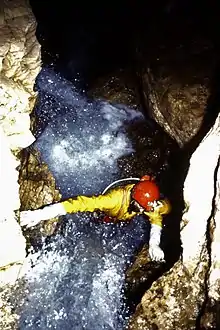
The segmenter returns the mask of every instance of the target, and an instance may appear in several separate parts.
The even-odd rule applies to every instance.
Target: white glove
[[[30,211],[21,211],[20,214],[20,225],[22,226],[26,226],[28,228],[36,225],[40,222],[42,221],[41,216],[40,210],[32,210],[34,211],[28,210]]]
[[[153,224],[152,223],[151,227],[149,243],[149,254],[152,260],[153,261],[162,262],[166,261],[164,259],[164,253],[160,247],[159,244],[160,246],[161,233],[162,229],[160,226]]]
[[[64,215],[66,215],[66,211],[61,203],[57,203],[52,205],[46,206],[44,208],[36,210],[22,211],[20,213],[20,225],[22,226],[26,226],[27,229],[36,225],[40,222],[46,220],[59,216]]]
[[[149,249],[149,254],[152,261],[161,262],[165,262],[164,256],[164,252],[162,250],[159,246],[155,245],[156,246],[150,246]]]

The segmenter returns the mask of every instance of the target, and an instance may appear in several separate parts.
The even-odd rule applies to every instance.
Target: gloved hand
[[[164,199],[164,200],[157,201],[156,210],[159,211],[160,214],[163,215],[169,214],[171,211],[171,205],[168,199]]]
[[[20,225],[23,226],[27,226],[25,227],[29,228],[36,225],[40,222],[42,221],[41,216],[42,210],[29,210],[27,211],[21,211],[20,214]]]
[[[153,245],[149,246],[149,254],[152,261],[161,262],[165,262],[164,255],[164,253],[161,248],[157,245]]]
[[[21,211],[20,214],[20,224],[21,226],[25,226],[28,228],[32,227],[36,225],[40,222],[44,220],[48,220],[55,217],[63,215],[66,215],[66,212],[62,204],[63,203],[56,203],[37,210]]]

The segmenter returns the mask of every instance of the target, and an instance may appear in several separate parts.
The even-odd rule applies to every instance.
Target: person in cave
[[[142,214],[147,216],[151,225],[149,244],[149,253],[152,260],[160,262],[164,262],[164,254],[160,246],[161,231],[162,231],[163,216],[170,213],[171,207],[169,201],[166,199],[160,199],[160,192],[155,180],[151,177],[145,174],[137,183],[113,188],[101,195],[95,196],[78,196],[59,202],[49,205],[47,205],[42,208],[36,210],[20,211],[20,222],[21,226],[32,227],[44,220],[47,220],[55,217],[78,212],[93,212],[98,211],[103,212],[104,216],[102,216],[103,221],[107,222],[128,221],[135,217],[137,215]]]

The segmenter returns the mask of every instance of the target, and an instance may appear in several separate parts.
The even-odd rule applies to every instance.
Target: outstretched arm
[[[62,204],[63,203],[58,203],[50,205],[44,207],[40,209],[35,210],[21,211],[20,214],[20,225],[22,226],[26,226],[27,228],[32,227],[36,225],[40,222],[46,220],[59,216],[66,215],[67,213]]]
[[[31,227],[36,225],[40,222],[46,220],[59,216],[66,215],[67,213],[86,212],[92,212],[98,209],[98,210],[102,211],[107,209],[111,209],[114,205],[114,200],[108,195],[102,195],[98,196],[93,196],[89,197],[85,196],[79,196],[54,204],[46,206],[40,209],[34,210],[24,211],[20,212],[20,222],[21,226]]]

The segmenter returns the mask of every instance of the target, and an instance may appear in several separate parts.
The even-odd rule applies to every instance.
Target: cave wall
[[[17,277],[21,266],[26,254],[26,241],[18,223],[18,219],[20,204],[18,179],[20,162],[20,151],[31,144],[35,139],[30,130],[30,114],[34,105],[36,94],[33,90],[35,79],[41,67],[40,45],[37,41],[35,34],[36,28],[36,22],[30,7],[28,1],[19,0],[21,1],[1,1],[0,8],[0,89],[1,96],[0,115],[0,151],[1,155],[0,174],[1,181],[0,190],[1,211],[0,218],[0,284],[13,283]]]

